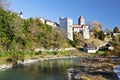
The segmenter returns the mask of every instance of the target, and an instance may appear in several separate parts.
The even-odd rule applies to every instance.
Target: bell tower
[[[80,16],[78,20],[78,24],[81,25],[85,25],[85,20],[83,16]]]

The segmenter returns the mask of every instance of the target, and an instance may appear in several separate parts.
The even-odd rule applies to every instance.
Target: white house
[[[53,27],[51,28],[55,28],[59,26],[56,22],[49,20],[41,17],[39,18],[40,20],[43,24],[47,24],[48,25]]]
[[[119,36],[120,34],[120,33],[113,33],[113,36]]]
[[[73,31],[76,32],[80,32],[81,30],[81,26],[77,24],[73,24]]]
[[[83,46],[83,50],[87,52],[88,53],[96,53],[98,49],[97,48],[93,43],[87,43]]]
[[[45,24],[46,24],[50,26],[52,26],[52,28],[54,28],[58,27],[58,24],[57,23],[50,20],[45,20]]]
[[[19,15],[18,16],[23,19],[23,13],[21,12],[17,14]]]
[[[45,23],[45,19],[41,17],[39,18],[42,23],[44,24]]]
[[[88,26],[84,25],[80,25],[74,24],[73,27],[73,32],[75,32],[82,33],[82,34],[84,38],[85,39],[89,39],[90,37]]]

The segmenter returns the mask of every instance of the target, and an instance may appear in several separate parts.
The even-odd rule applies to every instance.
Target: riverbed
[[[67,72],[69,68],[72,68],[79,65],[78,63],[84,58],[69,58],[67,59],[59,59],[49,60],[43,61],[32,63],[28,65],[22,66],[15,68],[11,68],[4,71],[0,71],[0,80],[67,80],[69,79],[68,74],[68,72]]]

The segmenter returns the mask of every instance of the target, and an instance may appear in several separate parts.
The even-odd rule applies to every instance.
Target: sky
[[[8,0],[12,5],[10,7],[11,10],[15,12],[22,12],[25,19],[32,17],[43,17],[43,18],[51,20],[56,22],[59,23],[59,17],[68,17],[73,19],[74,24],[76,24],[78,23],[78,19],[80,16],[84,16],[86,23],[85,21],[86,25],[89,21],[97,21],[103,24],[104,28],[104,29],[108,28],[112,30],[115,26],[118,26],[120,29],[120,0]]]

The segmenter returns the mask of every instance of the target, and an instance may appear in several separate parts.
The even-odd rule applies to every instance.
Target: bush
[[[7,58],[6,61],[7,62],[11,63],[12,61],[13,63],[13,59],[11,58]]]
[[[39,55],[42,54],[42,51],[37,51],[39,52],[35,52],[35,55]]]
[[[0,55],[0,57],[9,57],[10,54],[6,51],[2,51]]]
[[[95,33],[95,37],[96,37],[101,40],[104,40],[105,36],[104,32],[102,31],[97,32]]]

